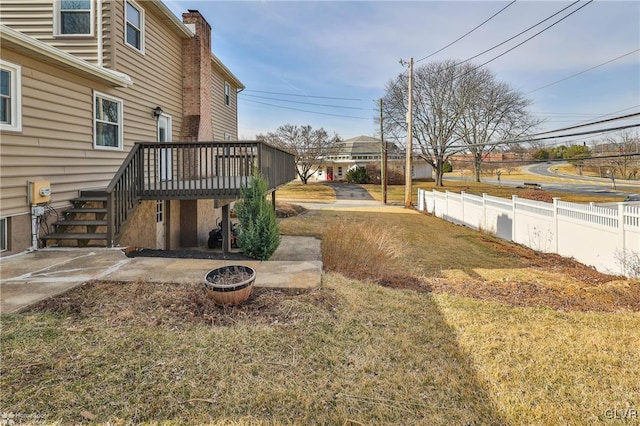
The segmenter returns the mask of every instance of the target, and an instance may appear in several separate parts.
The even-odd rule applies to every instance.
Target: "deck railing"
[[[295,178],[295,157],[290,153],[259,141],[227,142],[172,142],[168,143],[146,142],[136,143],[108,187],[107,192],[108,225],[107,230],[108,245],[112,246],[123,230],[140,200],[193,199],[234,199],[238,197],[243,186],[247,186],[251,175],[258,170],[267,181],[269,190],[273,190]]]

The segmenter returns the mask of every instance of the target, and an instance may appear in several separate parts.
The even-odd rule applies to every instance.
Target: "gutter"
[[[0,25],[0,39],[3,49],[11,49],[51,64],[63,69],[68,70],[94,80],[116,87],[129,87],[133,85],[133,80],[126,74],[116,71],[100,67],[80,59],[70,54],[24,34],[5,25]]]

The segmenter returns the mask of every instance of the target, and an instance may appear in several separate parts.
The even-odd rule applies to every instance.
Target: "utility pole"
[[[387,202],[387,151],[386,142],[384,141],[383,122],[383,112],[382,110],[383,102],[382,98],[379,99],[380,121],[381,150],[381,181],[382,189],[383,203],[386,204]]]
[[[413,117],[413,58],[410,58],[409,65],[408,90],[408,100],[407,123],[408,127],[407,134],[406,160],[405,181],[405,208],[411,208],[412,202],[412,139]]]

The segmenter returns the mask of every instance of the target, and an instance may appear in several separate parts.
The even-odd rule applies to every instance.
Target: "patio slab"
[[[49,248],[0,259],[0,314],[19,312],[29,306],[47,298],[53,297],[91,280],[116,281],[128,282],[142,280],[149,282],[175,282],[180,283],[203,282],[205,274],[210,270],[220,266],[235,264],[244,264],[257,270],[255,286],[261,287],[295,289],[312,289],[321,286],[322,264],[320,257],[320,240],[308,237],[283,237],[281,244],[273,257],[274,261],[245,261],[143,257],[129,258],[119,249]]]

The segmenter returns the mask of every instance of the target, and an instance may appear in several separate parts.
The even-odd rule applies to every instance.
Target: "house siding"
[[[75,37],[54,35],[54,1],[60,0],[38,0],[27,2],[23,0],[1,0],[0,5],[0,23],[73,55],[95,65],[99,65],[98,56],[97,18],[99,14],[97,10],[99,1],[94,1],[93,36],[83,36]]]
[[[172,140],[179,140],[180,129],[182,125],[182,41],[175,33],[163,27],[159,19],[149,10],[145,10],[145,51],[144,55],[124,43],[124,3],[117,3],[114,20],[111,25],[117,70],[130,76],[135,83],[129,88],[117,88],[105,93],[124,99],[125,123],[124,132],[125,148],[127,152],[136,141],[157,141],[157,126],[151,112],[156,106],[160,106],[164,112],[172,117]],[[144,1],[136,3],[144,8]]]
[[[157,141],[157,123],[152,114],[153,109],[159,105],[172,120],[172,140],[179,141],[184,120],[183,75],[183,43],[185,35],[174,24],[167,25],[167,18],[156,3],[137,1],[137,5],[145,9],[145,30],[144,53],[139,52],[124,43],[124,1],[94,0],[102,12],[95,15],[102,23],[102,66],[128,75],[134,83],[128,87],[113,87],[101,79],[69,69],[59,68],[55,62],[41,59],[34,52],[2,46],[2,59],[21,66],[22,116],[22,130],[18,132],[2,132],[0,166],[0,217],[10,217],[10,250],[1,253],[0,257],[25,250],[31,246],[30,209],[27,193],[27,182],[39,180],[51,181],[52,206],[60,215],[83,190],[106,187],[136,141]],[[2,23],[68,53],[95,64],[98,46],[87,38],[81,39],[85,46],[81,48],[69,39],[59,40],[53,36],[53,0],[38,0],[27,3],[15,0],[1,0],[0,9]],[[123,119],[123,150],[95,149],[93,143],[93,104],[95,91],[121,100]],[[212,80],[207,79],[206,88],[215,87],[215,97],[203,99],[212,110],[210,123],[218,130],[214,139],[223,140],[225,132],[237,140],[237,114],[236,87],[231,85],[231,106],[224,105],[224,78],[213,69]],[[156,246],[155,202],[143,202],[130,223],[120,245]],[[167,203],[167,226],[168,248],[178,248],[182,237],[181,216],[188,217],[190,212],[182,207],[182,202],[175,200]],[[204,244],[219,212],[210,200],[201,200],[193,204],[197,212],[197,242]]]
[[[57,208],[68,205],[70,199],[78,196],[78,189],[86,186],[89,181],[92,186],[105,186],[124,158],[124,154],[120,152],[93,150],[93,126],[92,115],[93,89],[107,92],[108,88],[49,65],[3,49],[2,55],[4,59],[22,66],[22,113],[23,129],[20,133],[2,132],[2,149],[0,185],[3,216],[29,213],[27,194],[27,180],[50,180],[52,187],[52,207]]]
[[[221,74],[214,64],[212,72],[212,118],[211,116],[214,140],[221,141],[225,140],[225,133],[231,135],[233,140],[238,140],[237,127],[237,88]],[[224,86],[226,81],[230,86],[230,105],[226,106],[224,98]]]

